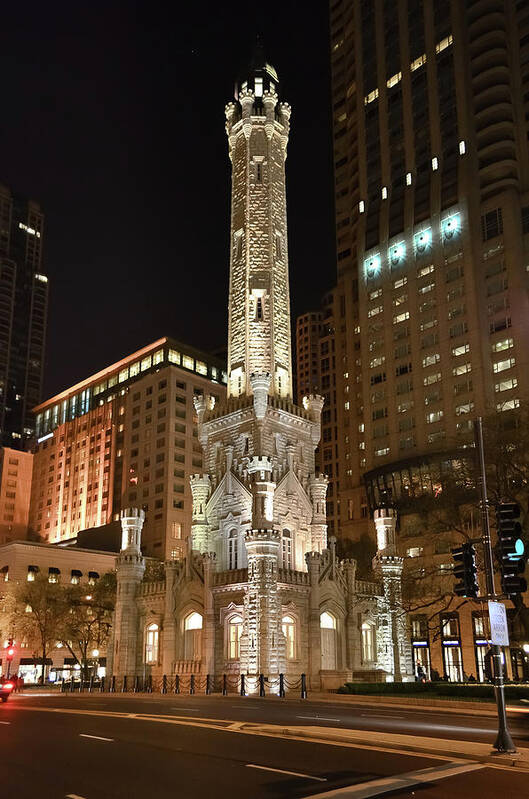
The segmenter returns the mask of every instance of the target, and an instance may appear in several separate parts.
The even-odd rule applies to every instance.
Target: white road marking
[[[327,781],[326,778],[323,778],[312,775],[306,774],[285,770],[273,768],[255,764],[246,764],[246,767],[262,770],[294,776],[312,780],[317,781],[323,782]]]
[[[114,739],[105,737],[87,734],[80,734],[80,737],[88,738],[110,742],[114,741]]]
[[[372,718],[381,719],[392,718],[399,719],[403,719],[403,715],[386,714],[382,715],[372,714],[360,713],[360,717]]]
[[[65,799],[84,799],[86,798],[79,795],[73,794],[69,794],[67,795],[66,795]]]
[[[7,725],[8,725],[12,722],[6,721],[0,721],[0,724]]]
[[[331,718],[316,716],[296,716],[296,718],[309,719],[323,721],[329,721],[340,722],[340,724],[342,720],[337,718]]]
[[[332,799],[337,796],[346,799],[367,799],[378,796],[384,793],[403,790],[410,787],[458,775],[466,772],[478,770],[485,768],[487,764],[457,764],[450,762],[445,765],[401,774],[353,785],[312,796],[310,799]]]

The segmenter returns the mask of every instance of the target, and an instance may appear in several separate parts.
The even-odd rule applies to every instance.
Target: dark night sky
[[[230,170],[224,126],[224,104],[232,98],[234,78],[251,57],[256,33],[260,30],[269,61],[277,67],[283,88],[282,95],[294,107],[287,165],[291,293],[293,315],[317,304],[335,276],[328,55],[328,3],[284,0],[259,12],[245,2],[177,2],[170,14],[162,4],[140,2],[38,3],[31,0],[16,11],[3,8],[0,38],[0,73],[2,77],[0,140],[0,181],[40,202],[46,215],[45,269],[51,284],[44,398],[165,334],[204,349],[219,349],[226,344]]]

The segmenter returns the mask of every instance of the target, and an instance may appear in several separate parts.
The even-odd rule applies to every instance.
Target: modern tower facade
[[[529,149],[529,15],[526,2],[501,0],[354,0],[330,0],[330,14],[337,260],[336,385],[343,416],[339,439],[340,501],[339,534],[355,537],[368,525],[361,512],[366,501],[371,511],[396,505],[400,510],[399,554],[414,558],[409,568],[439,574],[435,592],[451,594],[450,534],[434,535],[416,510],[422,497],[441,497],[443,490],[467,473],[461,467],[472,444],[472,419],[479,414],[513,412],[529,394]],[[451,679],[459,679],[464,669],[483,679],[483,619],[478,607],[467,604],[460,616],[450,608],[442,613],[431,662]],[[412,619],[415,653],[430,667],[426,615]]]
[[[191,496],[188,477],[203,466],[202,454],[194,426],[194,396],[202,396],[206,404],[220,401],[225,395],[225,364],[214,358],[171,339],[162,338],[44,402],[35,409],[37,438],[35,448],[29,524],[31,531],[52,543],[74,539],[79,531],[97,527],[119,520],[120,511],[134,502],[145,512],[144,547],[147,554],[164,558],[183,557],[191,524]]]
[[[17,449],[23,449],[25,444],[34,434],[34,419],[31,409],[40,401],[43,375],[47,314],[48,280],[42,269],[42,255],[44,232],[44,218],[38,203],[16,196],[6,187],[0,185],[0,444]]]
[[[337,345],[341,349],[337,380],[345,408],[342,489],[353,491],[365,472],[372,507],[388,498],[438,490],[443,470],[452,471],[452,456],[468,444],[474,414],[514,409],[528,392],[529,327],[528,323],[529,179],[527,92],[529,85],[529,19],[525,2],[414,0],[399,2],[331,2],[331,30],[338,290],[348,308],[343,316],[348,333]],[[432,457],[445,465],[427,465]]]

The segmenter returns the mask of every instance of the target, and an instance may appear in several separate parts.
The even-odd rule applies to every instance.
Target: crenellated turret
[[[327,490],[328,484],[328,479],[325,475],[317,474],[310,478],[309,483],[309,490],[313,508],[313,513],[311,525],[311,531],[312,551],[321,552],[327,547],[326,499]]]
[[[209,474],[195,474],[190,477],[190,483],[193,500],[192,523],[191,533],[192,537],[192,549],[203,553],[208,552],[210,547],[209,536],[209,528],[206,516],[206,505],[211,489],[211,482]]]

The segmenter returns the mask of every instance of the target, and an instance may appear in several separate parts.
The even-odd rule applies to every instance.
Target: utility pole
[[[482,418],[478,417],[473,423],[475,444],[479,462],[479,478],[481,493],[480,507],[481,513],[482,538],[487,595],[490,600],[498,600],[494,583],[494,564],[490,532],[483,438]],[[492,663],[493,680],[498,716],[498,734],[493,745],[498,753],[513,753],[517,751],[508,729],[506,713],[503,671],[501,652],[501,647],[492,643]]]

